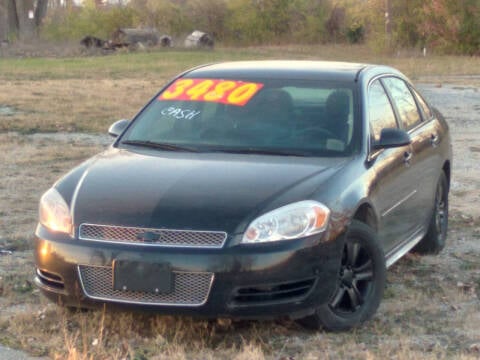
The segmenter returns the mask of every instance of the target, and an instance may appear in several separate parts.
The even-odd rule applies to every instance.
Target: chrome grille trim
[[[195,272],[173,271],[175,279],[174,282],[174,290],[168,294],[158,294],[143,292],[113,290],[113,269],[109,266],[78,265],[77,269],[82,289],[84,293],[88,298],[105,301],[132,304],[151,305],[184,306],[195,307],[204,305],[207,301],[214,279],[214,273],[206,272]]]
[[[48,272],[46,272],[38,268],[36,268],[36,275],[40,278],[49,282],[51,282],[59,285],[64,286],[64,282],[61,276]]]
[[[79,239],[122,244],[131,244],[143,246],[177,247],[200,248],[222,248],[227,238],[227,233],[220,231],[206,231],[184,230],[158,229],[118,226],[83,223],[79,227]],[[138,238],[139,235],[147,232],[158,236],[158,239],[151,242],[146,242]]]

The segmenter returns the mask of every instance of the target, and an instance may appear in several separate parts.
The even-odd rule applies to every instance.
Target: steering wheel
[[[337,139],[337,136],[327,129],[315,127],[310,127],[299,130],[296,131],[295,136],[301,138],[305,138],[314,140],[315,139],[327,139],[331,138],[333,139]]]

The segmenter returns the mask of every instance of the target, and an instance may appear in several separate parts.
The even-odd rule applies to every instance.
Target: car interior
[[[266,147],[270,148],[324,150],[343,152],[350,145],[353,131],[353,97],[351,89],[322,89],[287,87],[281,88],[269,88],[265,87],[244,106],[236,106],[213,102],[189,101],[158,101],[151,110],[142,115],[148,119],[134,128],[130,137],[146,138],[151,141],[228,146]],[[181,115],[181,111],[198,111],[198,116],[188,118]],[[174,109],[175,111],[165,111],[165,109]]]

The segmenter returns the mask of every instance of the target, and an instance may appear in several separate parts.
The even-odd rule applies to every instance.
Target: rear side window
[[[405,82],[401,79],[395,78],[389,77],[391,78],[384,78],[383,80],[385,85],[390,93],[398,111],[402,125],[405,130],[411,129],[421,122],[421,117],[418,110],[415,100],[409,88]]]
[[[427,120],[431,119],[433,116],[432,110],[420,94],[414,89],[412,89],[413,93],[414,93],[420,107],[423,113],[424,119]]]
[[[391,104],[380,81],[376,80],[371,84],[369,91],[369,120],[374,142],[375,141],[379,141],[381,130],[385,128],[397,128],[395,117]]]

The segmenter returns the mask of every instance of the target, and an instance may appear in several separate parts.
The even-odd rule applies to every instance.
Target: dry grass
[[[66,132],[86,131],[103,133],[113,120],[131,116],[167,79],[180,70],[202,62],[242,58],[316,58],[389,63],[407,72],[410,76],[431,75],[438,79],[451,72],[458,74],[480,74],[478,59],[463,57],[391,57],[372,55],[368,48],[312,47],[295,46],[242,49],[221,49],[212,53],[165,52],[78,59],[8,59],[0,63],[0,106],[7,104],[20,111],[10,116],[0,116],[0,249],[13,249],[13,255],[0,255],[0,343],[54,359],[132,359],[292,359],[476,359],[480,357],[480,295],[480,257],[479,253],[480,223],[478,218],[465,215],[467,210],[462,204],[466,195],[460,188],[452,192],[452,213],[448,247],[440,256],[424,257],[409,255],[390,269],[385,297],[375,318],[363,327],[351,332],[339,334],[306,331],[293,322],[285,320],[258,322],[215,322],[137,312],[119,312],[108,308],[100,311],[71,313],[47,302],[31,284],[33,268],[32,236],[36,222],[38,198],[61,174],[103,148],[108,139]],[[455,147],[467,149],[473,143],[458,138]],[[455,175],[458,182],[471,181],[472,173]],[[45,131],[62,132],[57,134],[31,134]],[[476,134],[466,134],[475,140]]]
[[[122,118],[131,118],[135,113],[158,89],[166,79],[158,78],[154,80],[144,80],[124,79],[115,81],[107,79],[100,80],[84,79],[49,80],[33,81],[6,81],[0,84],[0,104],[7,104],[18,111],[13,115],[0,117],[0,132],[15,131],[25,133],[65,131],[69,132],[86,131],[106,132],[106,130],[111,123]]]
[[[335,334],[306,331],[290,321],[244,322],[212,322],[137,312],[119,312],[108,309],[85,313],[81,312],[71,313],[53,305],[28,305],[24,310],[16,312],[10,319],[0,321],[0,327],[3,331],[3,342],[25,349],[36,355],[47,355],[54,359],[204,359],[347,359],[476,359],[479,355],[473,345],[478,339],[479,305],[473,294],[466,292],[456,286],[455,280],[431,281],[432,276],[445,275],[445,269],[438,270],[431,263],[429,272],[422,269],[423,263],[419,258],[408,258],[397,265],[389,276],[388,292],[392,294],[385,299],[379,312],[375,319],[360,329],[349,333]],[[443,260],[435,260],[439,267],[445,265]],[[414,275],[419,272],[425,275]]]
[[[165,75],[171,76],[190,67],[205,63],[234,60],[257,59],[304,59],[327,60],[388,64],[397,67],[408,75],[414,78],[421,75],[464,75],[479,74],[480,68],[478,57],[460,56],[444,56],[432,54],[424,57],[418,52],[412,51],[398,51],[393,54],[385,54],[365,45],[332,45],[313,44],[309,45],[267,46],[239,48],[230,48],[220,47],[212,51],[191,51],[180,49],[159,49],[149,52],[137,53],[121,52],[108,56],[89,57],[37,58],[5,58],[0,64],[0,73],[2,78],[10,80],[35,80],[47,78],[116,79],[120,79],[124,77],[142,79]]]
[[[456,212],[452,216],[448,248],[439,256],[422,257],[409,255],[390,269],[385,296],[379,311],[373,320],[358,330],[340,334],[307,331],[288,320],[269,321],[217,322],[139,312],[121,312],[108,308],[98,311],[71,313],[47,302],[31,284],[33,262],[30,251],[14,251],[13,255],[0,256],[0,343],[54,359],[138,359],[319,359],[476,359],[480,354],[475,344],[480,343],[480,306],[476,292],[480,285],[480,256],[473,250],[480,237],[480,224],[474,219]],[[13,133],[0,135],[1,171],[5,176],[0,177],[1,199],[0,247],[30,249],[32,232],[35,225],[38,196],[60,175],[85,158],[102,149],[103,139],[93,136],[82,138],[82,134],[23,135]],[[453,205],[461,199],[453,196]]]
[[[31,239],[37,217],[37,206],[40,195],[49,188],[54,181],[64,172],[75,164],[98,151],[99,147],[87,142],[66,143],[53,142],[49,139],[36,138],[32,136],[22,136],[12,133],[7,134],[0,134],[0,171],[1,175],[0,180],[0,239],[7,243],[16,242],[23,238]]]

